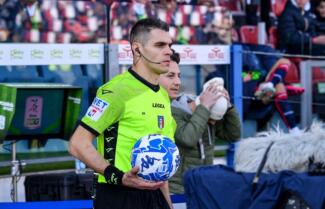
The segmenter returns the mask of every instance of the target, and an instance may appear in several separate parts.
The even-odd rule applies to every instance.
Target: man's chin
[[[172,93],[170,95],[171,100],[172,99],[176,99],[178,94]]]
[[[163,74],[168,72],[169,70],[169,68],[167,67],[163,67],[159,68],[159,70],[160,74]]]

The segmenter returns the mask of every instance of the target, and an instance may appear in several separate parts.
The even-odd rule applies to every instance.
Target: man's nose
[[[181,83],[181,79],[178,77],[176,77],[174,81],[175,85],[178,85],[178,87]]]
[[[165,53],[169,53],[167,54],[172,55],[173,52],[170,46],[167,47],[167,52]]]

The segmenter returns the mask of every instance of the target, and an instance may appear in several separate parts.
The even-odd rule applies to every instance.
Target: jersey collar
[[[128,71],[138,80],[147,86],[155,92],[158,92],[160,88],[160,86],[159,85],[155,85],[149,82],[142,77],[133,70],[131,69],[133,68],[129,68]]]

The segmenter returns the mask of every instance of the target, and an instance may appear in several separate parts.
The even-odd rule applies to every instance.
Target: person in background
[[[164,9],[168,12],[172,13],[175,12],[176,8],[177,10],[177,4],[176,0],[159,0],[159,4],[156,6],[159,6]]]
[[[325,35],[318,35],[316,32],[316,27],[314,15],[310,12],[311,5],[309,0],[288,0],[284,10],[280,16],[278,20],[278,30],[279,36],[280,48],[285,50],[286,53],[300,54],[311,55],[325,55]]]
[[[195,100],[195,96],[186,94],[179,95],[180,85],[181,87],[180,72],[178,65],[180,59],[178,53],[174,53],[171,57],[171,63],[168,72],[160,76],[159,82],[167,91],[172,102],[172,113],[177,125],[175,136],[175,142],[179,149],[181,158],[181,165],[175,175],[169,180],[170,190],[173,193],[180,194],[184,193],[183,180],[184,172],[193,167],[213,164],[215,140],[218,139],[222,139],[231,141],[238,140],[241,134],[241,126],[239,116],[235,108],[230,104],[228,92],[225,90],[219,90],[216,86],[210,85],[203,91],[199,97],[200,104],[196,105]],[[228,108],[222,119],[217,120],[211,119],[211,108],[222,96],[226,97],[228,104]]]
[[[280,56],[276,55],[276,51],[271,47],[264,45],[241,44],[245,53],[243,53],[243,95],[245,98],[243,105],[244,119],[247,118],[259,120],[257,131],[265,130],[265,126],[272,113],[274,106],[289,131],[294,133],[301,132],[297,124],[294,111],[288,99],[289,90],[291,94],[298,95],[304,92],[304,89],[300,87],[294,87],[287,89],[287,84],[285,80],[287,74],[290,68],[293,63],[289,60]],[[221,69],[212,72],[207,76],[206,80],[212,79],[214,77],[226,77],[225,71]],[[272,55],[257,54],[259,53],[274,53]]]
[[[149,134],[161,134],[173,139],[176,125],[171,113],[170,101],[166,90],[160,87],[158,81],[160,74],[168,72],[170,63],[172,41],[168,31],[168,25],[159,19],[147,18],[138,21],[132,28],[130,34],[130,43],[133,54],[133,65],[128,71],[115,77],[98,89],[96,97],[70,139],[69,150],[72,155],[83,162],[99,174],[94,203],[94,209],[168,209],[172,208],[168,187],[168,182],[149,182],[137,177],[138,167],[131,168],[130,156],[132,148],[138,139]],[[91,142],[97,136],[97,151]],[[159,104],[159,108],[154,104]]]
[[[268,108],[269,104],[273,103],[281,118],[290,132],[299,132],[300,130],[297,125],[295,114],[291,105],[288,101],[288,92],[285,81],[285,78],[292,64],[288,59],[272,55],[267,56],[254,54],[253,51],[275,53],[274,49],[268,46],[248,45],[243,45],[243,49],[249,51],[243,55],[244,65],[243,75],[244,89],[244,96],[254,97],[258,100],[249,100],[244,102],[244,104],[250,107],[247,109],[258,109],[255,107],[259,107],[262,109]],[[296,87],[293,93],[297,95],[303,92],[303,89]],[[250,111],[246,111],[246,114],[251,114]]]
[[[0,34],[0,41],[7,42],[17,42],[20,38],[21,40],[21,35],[17,35],[17,28],[16,17],[19,12],[29,3],[35,2],[35,0],[1,0],[0,2]],[[7,31],[5,32],[1,32],[2,31]]]
[[[316,16],[316,31],[319,35],[323,34],[324,36],[325,32],[325,0],[316,0],[314,1],[315,5],[315,12],[314,12]]]
[[[232,28],[234,23],[233,21],[230,12],[229,14],[225,11],[221,14],[223,14],[223,18],[216,20],[218,19],[213,20],[212,22],[207,24],[207,25],[203,30],[205,34],[205,40],[202,40],[204,44],[227,44],[232,42],[233,41],[239,41],[237,40],[233,40],[232,33]]]
[[[245,53],[243,53],[243,80],[244,84],[243,91],[243,96],[250,98],[244,100],[244,118],[256,119],[259,121],[258,130],[263,130],[267,121],[268,121],[272,108],[271,104],[273,103],[281,118],[285,124],[289,131],[298,132],[300,131],[296,123],[295,114],[291,105],[288,101],[288,91],[286,87],[285,78],[289,69],[293,63],[292,63],[287,59],[276,55],[277,51],[269,46],[265,45],[245,44],[241,44]],[[231,18],[223,18],[226,20],[220,21],[220,28],[227,28],[227,35],[221,36],[217,29],[210,32],[212,33],[206,43],[211,44],[231,44],[232,41],[236,42],[230,34],[231,28],[234,23]],[[226,78],[225,72],[227,72],[226,66],[217,66],[217,69],[209,74],[208,75],[205,80],[209,80],[215,77],[219,77]],[[298,94],[302,93],[304,89],[296,87],[293,93]],[[255,54],[258,53],[268,53],[272,55]]]
[[[153,6],[151,0],[131,0],[132,4],[132,8],[137,20],[152,16]]]

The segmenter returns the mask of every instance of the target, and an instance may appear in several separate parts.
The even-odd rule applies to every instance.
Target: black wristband
[[[110,165],[106,167],[104,171],[104,176],[108,184],[115,185],[122,185],[122,180],[124,173],[125,172],[123,172],[114,166],[112,165]]]

